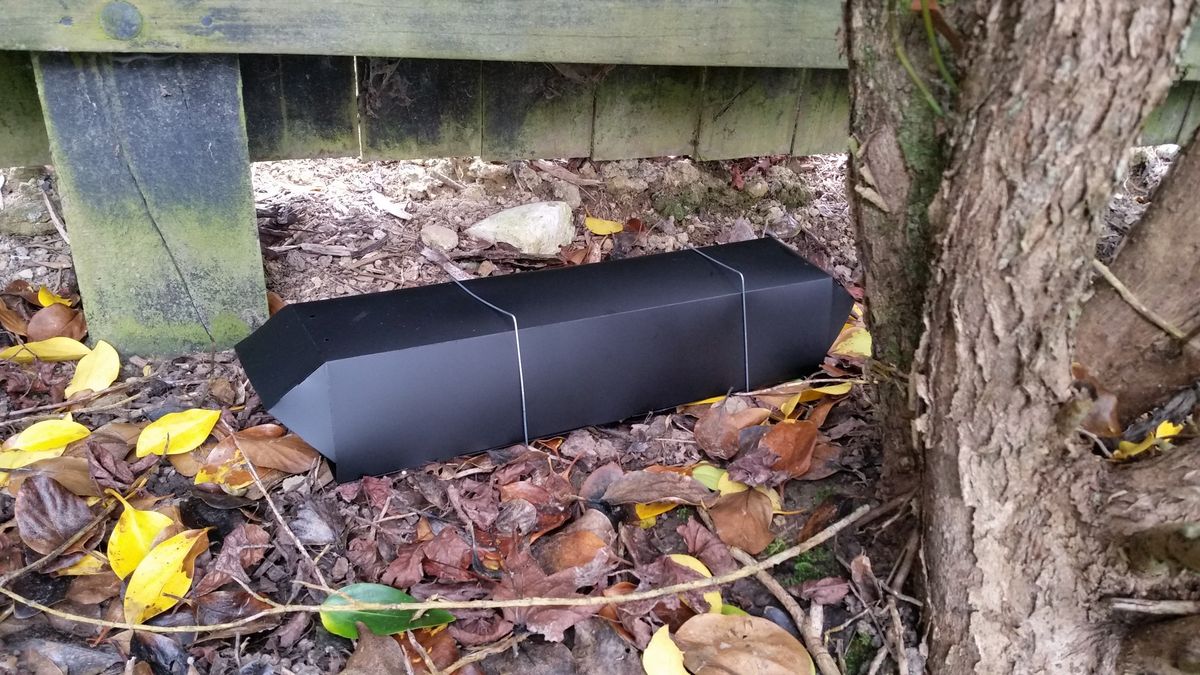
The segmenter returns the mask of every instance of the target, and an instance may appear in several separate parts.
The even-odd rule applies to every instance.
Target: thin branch
[[[1137,598],[1110,598],[1109,603],[1112,610],[1164,616],[1200,614],[1200,601],[1192,600],[1153,600]]]
[[[493,644],[474,651],[460,658],[445,669],[446,673],[453,674],[466,666],[484,659],[493,654],[497,654],[513,647],[529,637],[530,633],[513,633],[508,637]]]
[[[23,417],[36,413],[59,410],[83,403],[87,403],[104,396],[126,390],[132,386],[149,380],[151,378],[135,377],[110,386],[98,392],[94,392],[77,398],[55,403],[48,403],[12,411],[0,416],[0,420],[6,420],[5,424],[19,421]]]
[[[58,215],[44,187],[40,192],[47,211],[56,229],[65,243],[70,246],[70,240],[65,228],[65,225]]]
[[[1127,304],[1145,319],[1165,332],[1177,341],[1185,344],[1188,340],[1188,335],[1174,326],[1147,306],[1101,261],[1093,258],[1092,266],[1114,289]]]
[[[507,600],[446,601],[439,600],[408,603],[368,603],[355,601],[337,606],[337,612],[356,611],[404,611],[421,612],[438,609],[490,609],[544,607],[590,607],[655,599],[729,584],[792,559],[824,543],[860,519],[871,510],[865,505],[805,541],[754,564],[729,573],[708,578],[701,578],[660,588],[611,597],[599,596],[575,597],[536,597]],[[61,611],[20,595],[0,586],[0,594],[29,607],[53,616],[78,623],[106,627],[113,629],[161,633],[213,632],[239,628],[265,617],[296,612],[318,613],[329,608],[318,605],[283,605],[266,609],[233,621],[207,625],[160,626],[111,621],[78,615]]]

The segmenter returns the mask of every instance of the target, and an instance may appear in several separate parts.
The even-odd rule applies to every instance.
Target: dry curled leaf
[[[759,408],[750,408],[731,413],[726,411],[726,403],[720,403],[704,411],[698,419],[694,429],[696,441],[707,455],[715,459],[728,459],[734,456],[738,449],[738,434],[742,429],[760,424],[770,417],[770,410]]]
[[[217,589],[235,579],[245,582],[250,580],[246,572],[253,569],[263,558],[268,548],[271,538],[267,531],[260,526],[252,523],[243,523],[222,539],[220,551],[214,561],[207,566],[204,576],[197,585],[195,591],[197,596],[202,596]]]
[[[36,474],[26,478],[17,493],[14,509],[14,514],[20,539],[30,548],[43,555],[51,552],[89,524],[94,517],[85,500],[71,492],[67,488],[48,476]],[[67,552],[83,550],[87,537],[70,548]]]
[[[63,304],[55,303],[36,311],[27,323],[27,334],[30,340],[37,341],[45,340],[56,337],[63,337],[81,341],[87,333],[87,328],[83,313]]]
[[[770,496],[758,489],[751,489],[729,494],[722,495],[708,511],[716,528],[718,537],[726,544],[743,550],[753,555],[759,553],[767,547],[775,537],[770,530],[773,508]]]
[[[636,471],[627,473],[614,480],[607,488],[601,499],[610,504],[642,504],[656,502],[697,505],[705,503],[713,497],[713,493],[696,479],[679,473],[667,472]]]

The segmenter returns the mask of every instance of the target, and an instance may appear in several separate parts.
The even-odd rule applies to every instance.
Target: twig
[[[1153,600],[1137,598],[1113,598],[1108,601],[1113,611],[1124,611],[1152,615],[1184,615],[1200,613],[1200,601],[1182,600]]]
[[[435,169],[430,171],[438,180],[460,192],[466,189],[466,186],[438,170]]]
[[[567,169],[551,162],[544,160],[533,160],[532,164],[542,171],[556,178],[580,187],[595,186],[602,185],[604,181],[597,179],[591,179],[579,176]]]
[[[804,642],[822,675],[843,675],[824,644],[823,631],[823,612],[816,603],[811,606],[817,610],[816,615],[807,615],[790,593],[765,569],[756,573],[755,577],[784,607],[801,632]],[[729,551],[734,558],[744,565],[751,566],[756,562],[754,558],[738,547],[729,546]],[[700,509],[699,513],[706,526],[715,531],[715,527],[708,513]]]
[[[464,281],[476,278],[473,274],[467,272],[457,265],[443,252],[429,247],[424,247],[421,252],[422,257],[440,266],[452,278],[459,281]]]
[[[420,656],[425,665],[429,675],[444,675],[442,671],[437,668],[430,655],[426,649],[416,640],[412,630],[405,632],[406,639],[409,644]]]
[[[531,634],[527,633],[514,633],[508,637],[493,644],[474,651],[460,658],[445,669],[445,672],[452,675],[462,668],[473,663],[480,661],[491,655],[505,651],[526,639]]]
[[[129,378],[123,382],[112,385],[98,392],[94,392],[85,396],[56,403],[43,404],[8,412],[0,416],[0,420],[11,420],[40,412],[57,410],[79,404],[88,402],[104,396],[122,391],[136,384],[140,384],[150,378]]]
[[[871,662],[868,671],[868,675],[876,675],[882,666],[889,652],[889,648],[885,645],[878,650]]]
[[[903,628],[896,605],[895,600],[889,600],[888,607],[894,633],[893,637],[895,642],[897,666],[899,675],[909,675],[909,667],[906,649],[904,643],[904,637]]]
[[[1181,343],[1185,343],[1189,340],[1187,334],[1175,327],[1148,307],[1112,272],[1110,268],[1097,259],[1092,259],[1092,266],[1116,291],[1128,305],[1148,321],[1156,326]]]
[[[754,564],[726,574],[712,577],[704,577],[677,584],[620,596],[552,597],[534,597],[506,600],[447,601],[441,600],[406,603],[370,603],[353,601],[337,607],[337,611],[401,611],[422,612],[437,609],[490,609],[544,607],[590,607],[655,599],[728,584],[754,575],[798,556],[824,543],[863,517],[871,509],[864,505],[805,541]],[[320,605],[283,605],[266,609],[233,621],[207,625],[161,626],[112,621],[73,614],[50,607],[0,586],[0,594],[22,604],[50,615],[77,623],[100,626],[118,630],[134,630],[159,633],[204,633],[238,628],[268,616],[298,612],[321,612],[329,609]]]
[[[315,578],[323,588],[328,589],[329,587],[317,563],[295,534],[287,524],[271,497],[268,490],[261,480],[253,463],[247,457],[245,463],[256,486],[262,494],[265,501],[275,517],[278,525],[288,536],[302,556],[310,565]]]
[[[56,229],[65,243],[70,246],[70,241],[63,222],[57,214],[49,197],[45,189],[41,189],[40,192],[48,213]]]

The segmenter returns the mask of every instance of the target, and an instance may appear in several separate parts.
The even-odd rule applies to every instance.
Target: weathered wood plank
[[[199,56],[42,54],[35,57],[35,66],[75,264],[92,338],[108,340],[126,353],[171,354],[232,345],[266,318],[265,286],[255,223],[237,59],[231,56]]]
[[[800,99],[800,71],[792,69],[736,68],[707,68],[704,95],[697,138],[696,157],[707,160],[790,153]]]
[[[245,55],[240,58],[243,92],[250,156],[253,161],[310,158],[357,156],[359,152],[353,57],[277,55]]]
[[[1176,84],[1170,91],[1165,101],[1147,117],[1138,141],[1146,145],[1152,145],[1168,143],[1186,143],[1196,128],[1197,119],[1200,118],[1200,101],[1197,96],[1200,91],[1200,84],[1189,82],[1182,82]]]
[[[605,66],[566,64],[483,62],[483,128],[482,153],[485,158],[501,160],[538,158],[585,157],[591,153],[593,111],[596,85],[609,69]]]
[[[481,63],[476,61],[365,58],[358,61],[359,97],[362,155],[363,159],[405,159],[480,155],[482,134]]]
[[[44,0],[6,0],[0,28],[0,49],[43,51],[290,53],[488,60],[681,65],[728,65],[829,68],[842,66],[837,32],[842,20],[841,3],[836,0],[569,0],[359,0],[355,2],[320,2],[305,0],[58,0],[49,6]]]
[[[704,68],[644,66],[616,66],[599,84],[596,97],[593,149],[593,158],[600,160],[675,155],[689,155],[694,153],[704,78]]]
[[[846,152],[848,143],[849,97],[847,74],[845,70],[809,70],[801,72],[800,105],[790,154],[801,156],[815,154]]]
[[[0,52],[0,128],[0,168],[43,165],[50,163],[50,152],[33,70],[29,54],[21,52]]]

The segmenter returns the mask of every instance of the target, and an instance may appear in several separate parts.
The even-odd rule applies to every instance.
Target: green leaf
[[[397,589],[382,584],[360,583],[344,587],[335,594],[329,595],[322,604],[321,616],[322,624],[330,633],[352,639],[358,639],[357,622],[361,622],[376,635],[385,636],[419,628],[428,628],[443,625],[454,621],[454,616],[444,610],[429,610],[417,617],[415,611],[403,610],[336,610],[335,608],[349,604],[352,600],[360,603],[395,604],[416,602],[415,598]]]

